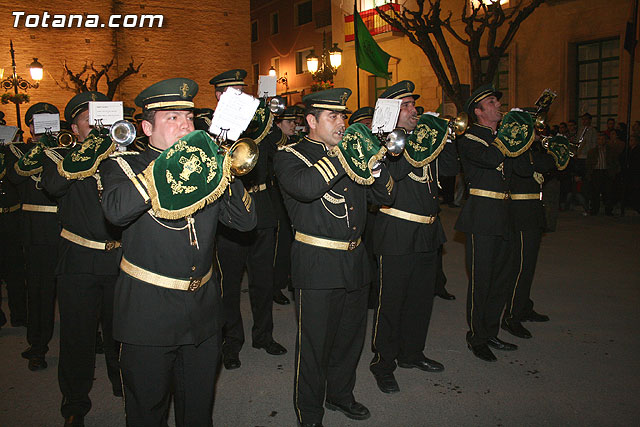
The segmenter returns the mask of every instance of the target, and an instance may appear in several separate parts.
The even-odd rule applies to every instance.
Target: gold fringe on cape
[[[532,131],[529,141],[520,149],[516,152],[510,152],[502,142],[496,136],[494,143],[503,154],[508,157],[516,157],[520,155],[529,149],[531,145],[534,140],[535,135],[535,131]]]
[[[410,157],[406,149],[404,151],[404,156],[407,161],[413,166],[418,168],[422,167],[436,159],[441,152],[444,148],[446,143],[447,133],[445,132],[441,140],[438,148],[429,156],[425,159],[421,161],[417,161]]]
[[[99,156],[93,164],[87,169],[79,171],[73,172],[66,171],[64,168],[64,160],[57,164],[57,169],[60,175],[68,179],[83,179],[94,175],[98,168],[101,161],[108,157],[116,150],[115,144],[112,140],[110,147],[103,154]],[[68,152],[67,156],[72,154],[72,152]]]
[[[344,157],[342,150],[341,152],[337,146],[332,148],[333,154],[337,156],[342,166],[346,172],[349,177],[355,182],[362,185],[370,185],[374,183],[375,179],[372,174],[371,170],[373,166],[376,162],[381,162],[387,151],[386,147],[381,147],[377,154],[374,154],[369,160],[367,166],[369,170],[371,176],[368,178],[363,178],[356,174],[351,168]]]
[[[161,207],[155,182],[153,172],[154,161],[149,164],[143,172],[146,182],[147,189],[151,200],[154,216],[165,219],[174,220],[181,219],[194,213],[220,197],[225,191],[231,180],[231,159],[225,155],[223,162],[222,171],[223,175],[220,181],[214,190],[208,195],[188,206],[177,210],[169,210]]]

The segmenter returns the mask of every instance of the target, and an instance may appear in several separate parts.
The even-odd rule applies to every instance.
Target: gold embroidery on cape
[[[99,145],[103,142],[103,137],[92,137],[89,141],[85,141],[79,149],[71,154],[71,160],[74,162],[84,162],[90,160],[91,156],[85,154],[88,150],[92,149],[95,151]]]
[[[202,173],[202,164],[204,163],[208,169],[208,174],[205,182],[210,183],[214,178],[218,170],[218,165],[215,157],[209,157],[203,150],[198,147],[188,146],[186,140],[180,140],[169,149],[166,155],[166,159],[170,159],[174,155],[181,151],[185,151],[187,153],[191,153],[191,157],[187,158],[182,155],[178,162],[183,165],[183,169],[178,177],[184,182],[188,181],[192,173]],[[181,182],[177,181],[171,172],[167,169],[166,173],[167,183],[170,184],[173,194],[190,193],[196,190],[198,186],[186,186]]]
[[[507,143],[511,146],[517,146],[521,144],[521,141],[524,141],[527,134],[527,130],[528,126],[525,124],[517,124],[516,122],[512,122],[505,125],[501,128],[501,132],[505,137]],[[520,141],[516,140],[517,137]]]
[[[195,172],[198,173],[202,172],[202,167],[200,166],[201,162],[199,158],[193,153],[190,158],[182,157],[180,158],[179,163],[183,165],[183,169],[179,176],[184,181],[188,181],[191,174]]]
[[[422,143],[418,143],[409,138],[408,142],[411,146],[416,152],[428,151],[435,143],[439,132],[435,129],[431,129],[425,125],[418,125],[416,132],[416,141],[422,141]],[[426,140],[429,143],[425,144]]]

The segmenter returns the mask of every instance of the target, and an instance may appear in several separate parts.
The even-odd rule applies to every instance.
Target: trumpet
[[[449,121],[448,130],[449,128],[449,135],[454,138],[463,134],[466,130],[469,122],[467,113],[463,111],[456,116],[457,117],[447,116],[442,117]]]
[[[113,141],[120,147],[125,147],[129,145],[135,141],[137,134],[136,127],[130,122],[126,120],[120,120],[111,125],[109,131],[109,135],[112,141]]]
[[[382,132],[381,127],[378,131],[377,135],[378,139],[386,148],[389,153],[393,156],[399,156],[403,151],[405,147],[407,138],[407,131],[403,128],[399,127],[388,133]]]
[[[275,96],[268,102],[268,106],[271,113],[277,116],[282,114],[284,111],[286,107],[286,103],[283,98],[279,97],[280,96]]]
[[[250,172],[255,166],[257,162],[259,154],[258,146],[253,139],[245,137],[239,139],[229,146],[220,144],[218,153],[230,157],[231,161],[231,171],[234,176],[243,176]]]
[[[76,145],[78,140],[76,135],[72,132],[65,129],[61,129],[58,133],[55,138],[59,147],[66,148],[71,148]]]

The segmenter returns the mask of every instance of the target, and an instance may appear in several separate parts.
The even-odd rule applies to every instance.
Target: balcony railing
[[[373,36],[387,32],[400,31],[400,30],[391,26],[380,17],[375,9],[369,9],[371,10],[361,11],[360,15],[365,25]],[[345,42],[349,42],[354,41],[354,15],[345,16]],[[392,8],[396,11],[400,12],[400,5],[395,3],[391,4],[387,4],[380,6],[381,10],[386,12]]]

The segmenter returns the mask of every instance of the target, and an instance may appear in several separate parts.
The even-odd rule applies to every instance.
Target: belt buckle
[[[357,241],[349,241],[347,250],[350,251],[352,251],[358,246]]]
[[[191,279],[187,290],[189,292],[194,292],[200,288],[202,281],[202,279],[200,278],[194,278],[196,279]]]
[[[9,209],[11,208],[7,208],[3,207],[3,208],[0,208],[1,209],[0,212],[1,213],[9,213]]]
[[[118,243],[120,243],[117,241],[109,241],[105,242],[105,251],[110,251],[119,247]]]

